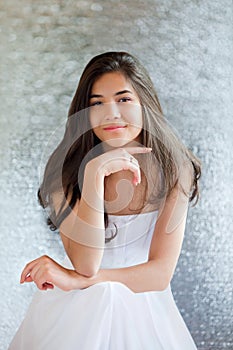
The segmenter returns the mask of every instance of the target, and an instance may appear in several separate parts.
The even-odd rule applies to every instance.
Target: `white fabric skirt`
[[[9,350],[196,350],[196,347],[174,301],[170,287],[163,291],[135,293],[122,283],[116,282],[102,282],[81,290],[65,292],[57,288],[45,291],[38,291],[35,295],[29,308],[25,318],[11,344]],[[107,269],[131,266],[146,262],[148,258],[148,254],[157,216],[157,212],[151,212],[138,215],[114,216],[109,216],[109,225],[106,231],[106,236],[111,236],[117,226],[118,233],[114,239],[106,245],[102,261],[101,268]],[[67,268],[73,268],[67,256],[63,264]]]
[[[195,350],[196,347],[186,326],[176,306],[169,286],[165,291],[155,292],[134,293],[126,286],[117,282],[102,282],[94,285],[86,289],[67,292],[57,289],[45,291],[38,291],[35,295],[25,318],[11,344],[8,350]]]

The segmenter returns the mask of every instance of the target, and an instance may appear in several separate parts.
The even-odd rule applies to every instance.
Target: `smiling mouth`
[[[118,130],[126,128],[126,125],[108,125],[110,126],[105,126],[103,129],[103,130],[110,131]]]

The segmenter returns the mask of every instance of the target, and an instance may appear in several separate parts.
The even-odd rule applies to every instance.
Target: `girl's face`
[[[113,147],[120,147],[124,146],[130,142],[135,141],[140,142],[140,135],[142,128],[142,110],[138,96],[130,83],[121,72],[110,72],[102,75],[93,85],[89,102],[90,110],[90,123],[96,136],[102,141]]]

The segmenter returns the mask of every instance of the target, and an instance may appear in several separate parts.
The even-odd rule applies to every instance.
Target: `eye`
[[[120,98],[118,102],[127,102],[131,101],[131,98],[129,97],[122,97],[121,100]]]
[[[90,104],[91,108],[93,106],[98,106],[102,104],[102,102],[100,101],[95,101],[91,103]]]

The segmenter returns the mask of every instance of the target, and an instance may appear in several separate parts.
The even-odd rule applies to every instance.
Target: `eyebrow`
[[[127,93],[133,94],[132,91],[128,90],[124,90],[117,92],[113,95],[116,96]],[[93,94],[89,96],[90,100],[92,98],[102,98],[105,96],[98,94]]]

